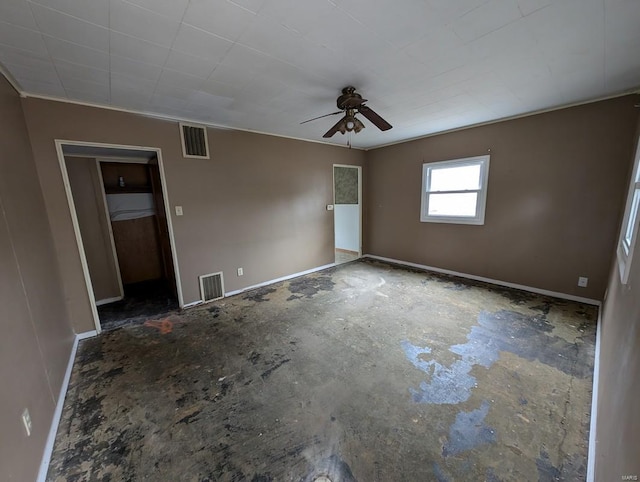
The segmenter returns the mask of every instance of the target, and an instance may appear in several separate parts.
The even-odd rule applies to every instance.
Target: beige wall
[[[0,481],[21,481],[35,480],[66,368],[74,336],[68,320],[54,247],[18,95],[0,75],[0,316],[2,335],[0,339],[0,385],[2,392],[0,399]],[[29,408],[33,424],[33,434],[28,438],[21,423],[21,414],[24,408]]]
[[[65,161],[81,233],[83,245],[91,278],[92,285],[96,301],[105,300],[122,296],[120,289],[109,229],[110,221],[106,215],[104,198],[96,161],[95,159],[75,157],[67,157]]]
[[[183,159],[177,123],[132,114],[28,98],[22,100],[36,163],[51,223],[74,327],[80,332],[93,329],[89,304],[54,143],[58,139],[132,145],[161,148],[178,256],[178,264],[185,304],[199,300],[198,275],[223,270],[227,292],[326,264],[334,261],[332,212],[327,212],[324,205],[332,203],[332,163],[363,165],[365,155],[363,151],[236,131],[209,129],[210,160]],[[184,215],[176,218],[174,208],[177,204],[183,207]],[[237,267],[244,267],[244,277],[237,277]]]
[[[632,264],[629,279],[626,285],[621,285],[617,262],[614,262],[610,274],[607,296],[602,309],[600,365],[598,395],[598,408],[596,434],[596,481],[621,480],[623,475],[633,475],[640,476],[640,374],[640,295],[638,287],[640,283],[640,239],[636,239],[635,258]],[[637,135],[640,136],[640,122]],[[623,194],[627,194],[627,184]]]
[[[367,214],[365,240],[367,253],[597,300],[602,299],[608,279],[610,256],[616,240],[618,218],[623,200],[637,110],[633,108],[634,99],[629,96],[431,137],[368,151],[365,182]],[[491,154],[485,226],[426,223],[419,222],[422,163],[487,154],[489,148]],[[578,276],[588,276],[588,288],[577,288]]]

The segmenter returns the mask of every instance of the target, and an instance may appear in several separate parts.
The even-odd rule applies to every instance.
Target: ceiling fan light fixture
[[[357,133],[358,133],[363,129],[365,128],[365,125],[358,119],[354,117],[354,126],[353,130]]]

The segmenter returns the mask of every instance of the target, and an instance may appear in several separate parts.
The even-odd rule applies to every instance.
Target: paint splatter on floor
[[[164,335],[172,332],[173,328],[173,323],[170,318],[165,318],[160,320],[148,320],[144,322],[143,326],[157,329],[159,333]]]
[[[488,401],[484,400],[480,408],[467,412],[459,412],[456,416],[454,423],[450,426],[448,441],[444,446],[442,453],[443,457],[455,456],[479,446],[480,445],[490,443],[495,443],[496,439],[495,430],[485,424],[485,418],[488,413],[490,405]]]
[[[295,481],[311,482],[322,476],[341,482],[411,480],[582,480],[585,476],[596,318],[594,307],[370,261],[358,261],[174,314],[154,317],[155,323],[135,322],[80,342],[47,479],[54,482],[102,480]]]

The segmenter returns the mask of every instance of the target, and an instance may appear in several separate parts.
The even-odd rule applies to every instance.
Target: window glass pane
[[[428,215],[439,216],[466,216],[475,217],[478,193],[456,193],[454,194],[429,194]]]
[[[632,202],[631,207],[628,223],[625,231],[625,235],[624,240],[627,247],[631,246],[634,227],[637,221],[638,212],[640,203],[640,190],[636,189],[634,193],[634,197]]]
[[[431,168],[430,173],[430,182],[429,191],[443,191],[466,190],[480,189],[480,172],[481,168],[479,164],[456,167]]]

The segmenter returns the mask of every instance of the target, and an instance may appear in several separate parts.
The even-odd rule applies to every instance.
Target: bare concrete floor
[[[48,481],[124,480],[184,481],[418,481],[581,480],[585,478],[596,317],[595,307],[367,261],[358,261],[230,298],[150,323],[126,326],[80,343],[48,476]]]

